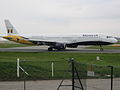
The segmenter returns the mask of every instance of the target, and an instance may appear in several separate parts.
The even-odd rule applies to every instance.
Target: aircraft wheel
[[[58,49],[56,50],[61,51],[63,49]]]
[[[100,51],[104,51],[104,49],[102,48],[100,48]]]
[[[104,51],[104,50],[101,44],[100,46],[100,51]]]
[[[53,51],[53,49],[54,48],[50,47],[49,46],[48,51]]]

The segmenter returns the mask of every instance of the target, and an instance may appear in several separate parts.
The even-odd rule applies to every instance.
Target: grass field
[[[74,58],[76,61],[87,64],[94,64],[98,65],[107,66],[111,65],[117,67],[119,67],[120,65],[120,54],[116,53],[112,54],[113,53],[109,54],[105,53],[104,54],[100,53],[94,54],[96,53],[69,53],[51,52],[42,52],[36,53],[28,52],[0,52],[0,80],[15,80],[17,79],[16,74],[16,59],[19,58],[21,59],[20,65],[30,74],[29,79],[35,80],[37,79],[58,79],[63,77],[64,78],[68,78],[71,76],[67,74],[63,75],[69,67],[68,64],[67,60],[70,58]],[[51,77],[51,62],[54,62],[55,64],[55,74],[54,78]],[[103,72],[108,73],[107,69],[101,70],[100,68],[95,71],[99,72]],[[99,61],[96,60],[96,56],[99,56],[101,60]],[[118,69],[117,71],[118,75],[117,73],[118,76],[120,72],[120,69]],[[22,80],[24,76],[22,72],[21,71]]]
[[[21,77],[18,79],[16,76],[16,59],[19,58],[20,58],[21,62],[20,63],[23,68],[30,74],[29,79],[35,80],[42,79],[55,79],[68,78],[72,75],[67,74],[63,74],[68,70],[69,65],[68,61],[70,58],[74,58],[77,61],[81,63],[88,64],[94,64],[98,65],[107,66],[111,65],[119,68],[117,69],[115,69],[115,74],[117,71],[116,77],[120,76],[120,58],[120,54],[118,53],[82,53],[76,53],[52,52],[16,52],[0,52],[0,80],[20,80],[24,79],[24,75],[21,70],[20,75]],[[0,48],[4,48],[19,47],[25,47],[30,45],[19,44],[15,43],[11,43],[7,42],[8,43],[0,43]],[[95,71],[98,73],[106,73],[108,74],[110,72],[107,67],[103,70],[102,68],[98,67],[97,68]],[[51,63],[54,62],[55,72],[55,76],[53,77],[51,77]],[[104,46],[102,47],[105,49],[120,49],[120,47]],[[88,47],[91,49],[99,49],[99,46],[94,46],[92,47]],[[100,57],[100,61],[97,61],[96,58],[98,56]],[[103,77],[106,75],[102,74],[104,75]]]
[[[118,53],[96,53],[98,54],[92,53],[66,53],[62,52],[64,53],[60,52],[62,53],[58,52],[33,52],[35,53],[29,52],[0,52],[0,62],[9,62],[16,61],[17,58],[19,58],[23,60],[34,61],[64,61],[70,58],[73,58],[78,61],[84,63],[94,64],[107,65],[111,65],[120,66],[120,54]],[[100,56],[101,60],[102,61],[97,61],[96,58],[96,56]]]

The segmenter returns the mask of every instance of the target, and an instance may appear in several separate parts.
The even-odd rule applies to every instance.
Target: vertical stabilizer
[[[5,24],[7,29],[7,34],[9,35],[13,35],[18,34],[18,33],[14,27],[12,25],[9,20],[5,20]]]

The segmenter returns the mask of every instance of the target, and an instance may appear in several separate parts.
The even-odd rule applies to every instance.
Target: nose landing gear
[[[100,51],[104,51],[104,50],[101,44],[100,46]]]

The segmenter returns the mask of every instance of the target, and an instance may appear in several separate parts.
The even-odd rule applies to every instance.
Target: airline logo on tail
[[[11,23],[10,24],[9,20],[5,20],[5,24],[7,29],[7,34],[10,35],[14,35],[18,34],[18,33]]]
[[[23,37],[18,35],[18,33],[11,23],[10,22],[9,20],[5,20],[5,24],[7,29],[7,34],[9,35],[2,37],[5,39],[9,39],[7,40],[13,41],[18,43],[27,44],[33,45],[34,44],[27,39]]]
[[[8,29],[8,33],[13,33],[13,29]]]

